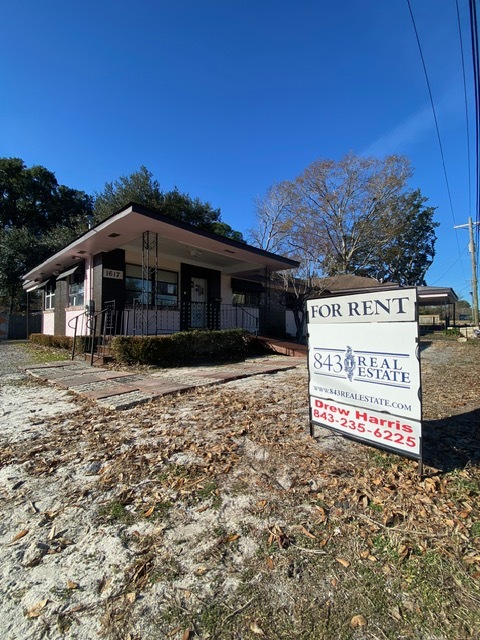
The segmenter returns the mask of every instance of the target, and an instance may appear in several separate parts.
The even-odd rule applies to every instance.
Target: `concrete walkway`
[[[105,407],[121,410],[129,408],[141,403],[149,402],[165,395],[186,391],[199,387],[217,384],[260,374],[273,374],[277,372],[294,368],[306,362],[306,358],[302,356],[298,357],[266,356],[248,359],[243,362],[220,365],[188,367],[155,370],[144,373],[111,370],[104,368],[92,367],[82,361],[62,361],[46,365],[30,366],[25,369],[28,374],[97,402]]]

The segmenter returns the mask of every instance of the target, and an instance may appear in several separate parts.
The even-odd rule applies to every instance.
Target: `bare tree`
[[[350,153],[339,161],[321,159],[312,163],[294,180],[274,184],[256,204],[257,221],[255,229],[250,232],[250,242],[267,250],[285,254],[301,262],[300,268],[278,275],[274,288],[282,292],[282,304],[293,311],[297,330],[297,339],[302,336],[305,323],[305,299],[319,293],[318,277],[345,274],[375,275],[381,265],[384,272],[387,266],[382,261],[388,250],[394,255],[393,247],[400,247],[399,240],[405,237],[407,224],[414,224],[418,236],[418,227],[430,222],[433,209],[429,210],[430,216],[421,217],[414,212],[412,222],[399,205],[399,201],[424,204],[420,192],[413,192],[416,198],[408,199],[407,181],[412,174],[409,161],[405,157],[392,155],[382,159],[360,157]],[[434,238],[431,228],[429,238],[432,259]]]
[[[286,182],[273,184],[268,190],[265,196],[261,198],[257,198],[255,202],[256,218],[256,225],[253,229],[249,230],[249,235],[251,243],[268,251],[275,253],[282,253],[289,252],[288,240],[291,234],[292,227],[291,210],[291,192],[290,183]]]
[[[306,308],[305,301],[317,291],[315,280],[319,272],[318,253],[308,243],[308,230],[304,225],[304,219],[295,218],[295,193],[290,182],[283,182],[271,186],[264,197],[256,200],[256,210],[257,220],[256,227],[249,232],[249,238],[251,243],[266,250],[286,255],[300,262],[300,267],[272,274],[270,295],[273,300],[292,311],[296,327],[296,342],[302,342],[305,334],[306,318]]]
[[[293,208],[291,212],[311,248],[321,254],[321,270],[326,275],[354,273],[360,268],[369,264],[373,256],[382,251],[395,233],[395,223],[389,215],[391,201],[397,198],[404,189],[411,172],[408,160],[400,156],[390,156],[384,159],[364,158],[350,154],[338,162],[330,160],[319,160],[309,165],[299,177],[291,183]],[[360,255],[364,264],[358,264]]]

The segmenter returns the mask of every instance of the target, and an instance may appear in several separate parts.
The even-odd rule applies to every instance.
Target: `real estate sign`
[[[308,300],[308,344],[310,419],[312,435],[315,425],[324,426],[342,434],[421,460],[421,385],[418,335],[417,292],[415,288],[389,290]]]

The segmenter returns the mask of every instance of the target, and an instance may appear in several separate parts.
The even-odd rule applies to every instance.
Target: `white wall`
[[[77,323],[77,335],[88,335],[89,331],[86,325],[86,317],[83,308],[76,307],[70,310],[68,309],[65,310],[66,324],[65,331],[65,335],[70,336],[75,336],[75,323],[74,318],[79,316]],[[68,326],[70,322],[71,326]]]
[[[42,323],[42,333],[49,335],[54,335],[54,310],[48,310],[43,312]]]

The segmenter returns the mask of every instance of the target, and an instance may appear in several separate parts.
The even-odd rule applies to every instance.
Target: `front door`
[[[202,329],[207,327],[207,311],[208,289],[208,283],[207,279],[203,278],[192,277],[191,282],[191,302],[190,327],[194,329]]]

